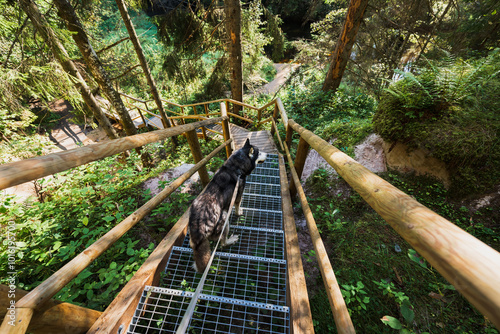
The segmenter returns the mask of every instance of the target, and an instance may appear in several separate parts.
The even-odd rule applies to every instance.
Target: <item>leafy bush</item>
[[[50,178],[39,180],[43,201],[37,202],[15,203],[10,196],[0,198],[0,226],[16,226],[14,233],[17,244],[15,267],[19,288],[29,290],[35,287],[150,199],[149,191],[141,189],[140,184],[148,178],[157,175],[164,169],[189,160],[184,146],[179,148],[177,155],[158,162],[156,169],[137,171],[135,166],[140,160],[136,153],[132,153],[126,164],[119,162],[116,157],[111,157],[57,174]],[[149,255],[170,228],[185,211],[192,200],[194,196],[176,192],[155,209],[150,215],[140,222],[59,292],[55,297],[63,301],[81,304],[96,310],[103,310]],[[7,231],[2,228],[0,237],[0,283],[5,284],[7,279],[9,250],[7,246]],[[143,149],[157,149],[160,143],[149,145]]]
[[[500,49],[495,49],[487,58],[467,61],[459,59],[451,59],[439,64],[429,63],[426,68],[418,69],[415,75],[408,72],[399,72],[401,79],[391,84],[381,99],[373,120],[374,130],[386,140],[403,142],[413,149],[419,148],[428,150],[433,156],[445,162],[450,172],[453,192],[457,196],[464,196],[475,192],[484,191],[497,183],[500,176],[500,152],[499,148],[500,120],[500,102],[498,98],[500,94]]]
[[[311,82],[315,77],[315,73],[307,73],[305,78],[300,72],[292,82],[283,99],[285,108],[289,116],[302,126],[312,131],[327,141],[334,140],[333,145],[350,155],[354,156],[354,146],[361,141],[372,132],[371,118],[375,110],[375,99],[362,92],[356,92],[343,86],[335,93],[322,91],[318,85]]]

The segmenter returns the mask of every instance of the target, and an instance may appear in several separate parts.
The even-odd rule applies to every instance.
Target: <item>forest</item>
[[[101,141],[157,130],[150,127],[136,128],[126,107],[124,95],[144,100],[163,99],[180,105],[229,98],[259,107],[279,96],[289,117],[356,160],[358,147],[374,134],[386,145],[386,154],[401,146],[405,152],[423,152],[443,166],[445,177],[412,169],[389,165],[375,174],[499,252],[500,243],[500,0],[433,0],[242,0],[209,1],[205,0],[96,0],[0,0],[0,165],[44,155],[61,150],[54,141],[54,131],[65,122],[77,125],[85,133],[98,133]],[[357,333],[500,333],[490,320],[482,314],[372,209],[336,172],[320,164],[302,183]],[[30,182],[32,197],[20,197],[6,190],[0,191],[0,284],[11,285],[9,226],[16,226],[16,288],[30,291],[154,196],[145,182],[171,169],[194,161],[187,138],[178,136]],[[201,183],[175,192],[53,297],[57,300],[103,312],[203,189]],[[315,333],[337,333],[313,247],[306,243],[300,245]],[[271,92],[261,89],[277,77],[276,63],[290,65],[290,74]],[[214,173],[226,159],[223,151],[206,165]],[[207,155],[221,143],[214,140],[201,143],[202,154]],[[122,122],[111,121],[102,110],[114,110]],[[298,203],[293,208],[298,223],[304,216]],[[234,108],[234,114],[251,117],[246,109]],[[292,138],[292,155],[300,139],[297,135]],[[286,129],[279,124],[280,135],[284,141]],[[163,116],[163,127],[174,125]],[[62,100],[68,108],[55,110]],[[308,236],[299,223],[296,231]],[[160,189],[169,182],[159,181]],[[262,128],[272,130],[269,122]]]

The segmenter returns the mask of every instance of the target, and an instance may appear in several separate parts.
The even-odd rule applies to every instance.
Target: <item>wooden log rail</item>
[[[154,131],[86,146],[44,156],[6,164],[0,166],[0,190],[26,182],[60,172],[129,150],[138,147],[165,139],[169,137],[176,136],[195,129],[199,127],[221,122],[228,118],[219,117],[166,129]]]
[[[359,193],[368,204],[388,222],[391,226],[449,282],[498,328],[500,327],[500,253],[424,206],[408,195],[401,191],[310,131],[302,127],[290,118],[287,129],[287,141],[291,140],[292,132],[297,132],[301,138],[320,154],[355,191]]]
[[[283,151],[285,151],[291,172],[293,182],[290,184],[294,185],[298,192],[301,205],[304,214],[316,255],[324,285],[329,301],[338,333],[341,334],[354,334],[355,330],[331,264],[329,258],[328,254],[324,246],[311,210],[308,204],[306,196],[301,184],[299,175],[303,172],[298,173],[294,167],[292,158],[287,144],[282,142],[276,124],[273,119],[273,127],[276,132],[279,144]],[[290,187],[290,197],[292,192]],[[296,159],[300,160],[298,155]]]
[[[21,299],[15,304],[16,320],[16,326],[10,326],[10,317],[6,316],[0,328],[0,333],[25,333],[36,311],[42,307],[56,294],[66,285],[79,274],[143,218],[186,181],[190,177],[196,172],[206,165],[210,159],[231,143],[231,139],[221,145],[204,158],[199,161],[195,166],[174,181],[158,194],[141,207],[118,224],[106,234],[69,262]],[[69,325],[63,318],[59,321]]]
[[[160,100],[167,105],[178,108],[182,111],[178,112],[168,109],[165,110],[175,115],[167,118],[173,124],[174,119],[180,120],[183,125],[185,119],[206,119],[199,116],[196,107],[204,106],[205,117],[214,116],[222,115],[220,111],[215,113],[209,113],[209,106],[212,104],[219,104],[224,103],[226,106],[226,115],[231,117],[240,119],[248,123],[253,124],[253,120],[247,117],[232,113],[229,106],[231,103],[257,112],[257,125],[260,126],[268,122],[271,122],[271,119],[277,120],[280,115],[286,129],[288,120],[284,107],[279,97],[261,107],[257,107],[238,101],[230,99],[221,99],[204,102],[195,103],[183,105],[162,99]],[[142,112],[145,112],[153,116],[160,117],[159,115],[154,114],[147,104],[148,103],[154,100],[142,100],[123,93],[119,93],[124,97],[145,105],[145,109],[135,106],[138,110],[144,122],[145,122]],[[262,121],[262,113],[270,107],[274,107],[272,116]],[[202,126],[203,138],[207,139],[206,131],[216,132]],[[187,115],[184,111],[192,107],[194,115]],[[273,126],[271,129],[272,134],[275,132]],[[294,186],[292,182],[292,191],[295,191]]]

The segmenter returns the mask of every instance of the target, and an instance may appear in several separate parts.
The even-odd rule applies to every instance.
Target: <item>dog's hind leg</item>
[[[209,240],[205,238],[199,243],[196,245],[190,237],[190,245],[193,250],[193,255],[195,262],[193,263],[193,267],[198,273],[203,273],[209,261],[211,254],[210,245]]]
[[[223,230],[222,235],[221,246],[223,247],[231,245],[235,243],[239,240],[239,236],[234,234],[230,237],[228,239],[229,229],[229,225],[228,223],[225,227],[224,232]],[[223,211],[221,222],[222,223],[224,223],[226,219],[227,215],[227,211]]]
[[[235,202],[235,204],[234,206],[236,215],[240,216],[243,215],[243,210],[240,206],[244,189],[246,181],[246,178],[241,178],[240,181],[237,191],[238,191]]]

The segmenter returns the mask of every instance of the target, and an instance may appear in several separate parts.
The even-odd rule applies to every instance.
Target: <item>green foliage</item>
[[[344,296],[350,298],[351,318],[358,333],[392,333],[397,331],[390,324],[395,325],[399,333],[488,333],[495,330],[435,269],[418,254],[385,222],[342,180],[329,174],[324,170],[318,170],[307,180],[306,191],[315,197],[308,199],[323,240],[326,246],[340,286],[345,290]],[[498,218],[496,212],[486,208],[478,210],[465,206],[464,202],[450,201],[449,192],[433,178],[388,172],[380,175],[386,180],[431,209],[496,249],[500,249],[499,230],[496,222]],[[322,290],[322,281],[319,276],[315,286],[309,287],[314,324],[317,332],[333,332],[335,327],[326,295]],[[357,300],[353,300],[353,296],[369,297],[369,303],[361,303]],[[358,289],[358,282],[362,282],[364,294],[350,291],[354,288]],[[440,298],[429,298],[430,292]],[[382,324],[385,318],[387,325]]]
[[[308,84],[316,79],[316,75],[314,71],[307,73],[298,73],[292,80],[283,97],[284,105],[289,116],[300,124],[328,141],[334,139],[334,145],[350,155],[354,155],[354,145],[361,141],[372,132],[371,118],[374,112],[376,103],[372,97],[362,92],[358,92],[343,86],[335,93],[322,91],[317,84]]]
[[[58,98],[63,98],[70,102],[75,108],[74,113],[82,118],[85,113],[82,99],[79,94],[75,89],[73,80],[62,68],[57,62],[51,62],[41,66],[34,64],[24,67],[23,71],[19,69],[6,69],[0,66],[0,81],[3,83],[0,86],[0,133],[7,137],[12,136],[15,132],[29,127],[37,118],[33,112],[28,108],[25,101],[30,98],[33,99],[41,99],[46,105],[46,101],[51,101]]]
[[[467,61],[451,59],[439,64],[429,62],[428,67],[419,69],[417,75],[407,72],[399,72],[401,79],[391,84],[382,98],[373,121],[374,128],[385,140],[403,142],[411,148],[418,148],[427,150],[435,157],[445,162],[451,174],[453,194],[462,197],[473,193],[487,190],[497,183],[500,176],[500,152],[498,148],[500,129],[500,120],[498,112],[500,105],[498,98],[500,91],[500,48],[485,58]]]
[[[9,142],[5,141],[0,141],[0,164],[8,163],[17,159],[26,159],[47,154],[55,147],[54,143],[46,136],[22,136],[18,134],[13,134]]]
[[[17,286],[26,290],[34,288],[74,257],[145,203],[151,196],[149,192],[142,189],[139,185],[149,177],[158,175],[164,169],[191,159],[180,146],[178,153],[171,155],[168,160],[159,161],[155,169],[138,172],[135,167],[140,160],[136,153],[132,153],[126,164],[122,164],[114,157],[106,158],[100,161],[81,166],[39,181],[43,202],[34,202],[16,203],[11,196],[2,196],[0,203],[0,222],[2,226],[15,225],[16,229],[14,233],[18,247],[15,264],[18,282]],[[155,209],[149,216],[139,223],[56,295],[57,299],[82,305],[102,311],[140,266],[169,229],[185,211],[194,197],[188,194],[176,192]],[[6,240],[6,230],[2,229],[0,236],[0,283],[5,283],[8,276],[7,259],[9,255]],[[152,144],[144,149],[157,150],[161,144]]]
[[[363,290],[365,287],[361,281],[357,281],[356,285],[348,284],[343,284],[342,287],[341,292],[347,306],[350,314],[355,311],[359,312],[362,310],[368,310],[366,305],[370,302],[370,297],[366,296],[367,292]]]

